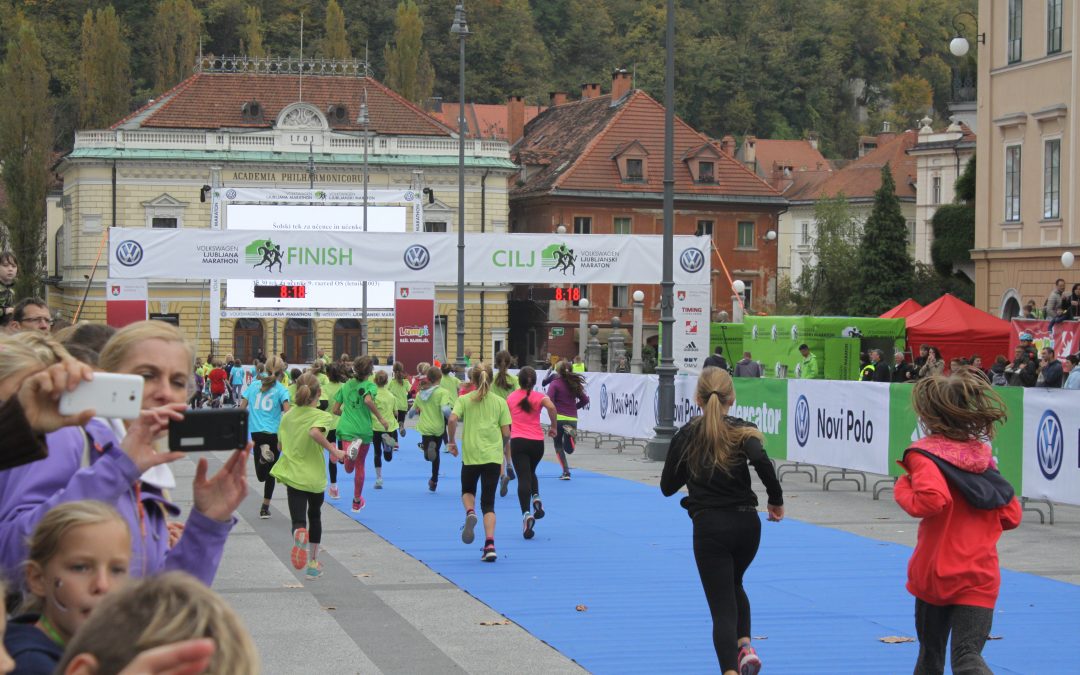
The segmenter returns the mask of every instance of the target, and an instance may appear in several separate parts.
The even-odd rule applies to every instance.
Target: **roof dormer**
[[[721,152],[712,143],[704,143],[687,151],[681,158],[686,164],[694,182],[702,184],[717,184],[717,165],[721,158]]]
[[[626,183],[647,183],[648,169],[648,152],[639,141],[635,140],[623,144],[617,147],[610,157],[616,164],[622,181]]]

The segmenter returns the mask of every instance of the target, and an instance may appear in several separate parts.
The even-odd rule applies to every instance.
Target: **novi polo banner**
[[[403,363],[407,372],[415,372],[417,365],[423,362],[431,363],[433,359],[434,337],[435,284],[421,282],[419,283],[398,283],[395,287],[395,316],[394,359]]]
[[[699,373],[709,352],[711,292],[709,284],[696,284],[694,285],[675,285],[674,290],[674,324],[672,346],[674,364],[680,369]]]
[[[114,228],[110,231],[109,254],[110,275],[117,278],[203,279],[334,279],[338,280],[455,282],[457,267],[457,238],[454,234],[305,232],[287,231],[217,231],[201,229],[158,230],[142,228]],[[469,283],[659,283],[662,277],[661,236],[497,234],[466,234],[465,263]],[[708,240],[700,237],[675,236],[674,282],[681,284],[708,283],[710,275]]]
[[[106,280],[105,290],[106,308],[106,324],[114,328],[119,328],[138,321],[146,320],[148,316],[148,292],[146,280],[122,279],[110,279]]]
[[[888,474],[890,403],[889,384],[866,382],[858,383],[818,380],[788,380],[788,439],[795,442],[789,444],[788,459],[798,461],[883,474]]]

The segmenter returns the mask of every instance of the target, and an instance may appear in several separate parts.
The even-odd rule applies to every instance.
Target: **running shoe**
[[[353,500],[352,505],[352,512],[358,512],[366,506],[366,502],[362,496],[357,500]]]
[[[506,474],[511,481],[515,480],[516,476],[512,465],[508,464],[506,468]]]
[[[260,510],[259,515],[260,519],[269,519],[271,516],[269,506],[263,505]]]
[[[435,492],[437,487],[437,481],[434,479],[429,479],[428,483],[428,487],[430,492]]]
[[[475,536],[474,532],[478,519],[475,512],[471,512],[466,515],[465,522],[462,529],[461,537],[463,544],[469,544],[473,543]]]
[[[391,449],[385,453],[388,457],[390,451],[396,450],[398,445],[396,433],[388,432],[382,434],[383,444]]]
[[[347,459],[354,461],[357,457],[360,449],[363,443],[360,439],[356,439],[349,444],[347,451]]]
[[[322,564],[317,561],[313,560],[306,565],[305,578],[311,580],[320,578],[323,574]]]
[[[486,544],[483,549],[481,560],[484,562],[496,562],[497,556],[494,544]]]
[[[377,477],[374,486],[375,489],[383,489],[383,480],[381,477]]]
[[[499,493],[501,497],[505,497],[508,492],[508,485],[511,479],[511,477],[507,474],[505,474],[500,477],[500,484]]]
[[[757,675],[761,668],[761,661],[756,652],[750,645],[746,645],[740,648],[738,656],[739,675]]]
[[[383,450],[383,457],[384,461],[388,462],[392,461],[393,457],[392,450],[387,448]]]
[[[559,479],[564,481],[568,481],[571,480],[571,474],[568,472],[564,472],[560,477]]]
[[[331,484],[329,487],[329,495],[332,500],[336,500],[340,498],[339,487],[335,484]]]
[[[534,538],[534,532],[535,520],[533,515],[529,514],[525,514],[523,518],[523,537],[527,540]]]
[[[406,430],[403,425],[399,430],[399,434],[401,439],[404,439],[406,434]],[[395,448],[396,450],[396,445]]]
[[[262,459],[263,463],[272,463],[274,460],[274,456],[273,452],[268,444],[261,444],[259,447],[261,459]]]
[[[294,542],[291,552],[291,562],[295,569],[300,570],[304,569],[307,562],[307,552],[306,548],[308,541],[308,534],[306,528],[298,528],[293,532]]]
[[[533,502],[532,500],[533,514],[534,518],[538,520],[543,518],[545,516],[545,512],[543,508],[541,500],[537,497],[534,497]]]
[[[438,447],[438,442],[433,440],[428,442],[424,448],[427,461],[434,462],[437,457]]]

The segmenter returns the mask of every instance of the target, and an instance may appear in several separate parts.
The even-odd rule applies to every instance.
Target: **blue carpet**
[[[540,467],[541,492],[547,516],[538,522],[534,540],[523,540],[514,481],[507,496],[496,500],[498,562],[481,564],[482,526],[473,546],[461,544],[460,461],[443,453],[440,486],[434,495],[427,488],[430,467],[417,447],[418,435],[410,430],[393,462],[384,465],[385,490],[373,490],[374,471],[368,458],[365,510],[356,514],[349,512],[352,479],[339,470],[342,499],[331,504],[594,673],[707,673],[719,670],[711,644],[711,623],[693,559],[690,521],[676,498],[664,499],[655,487],[575,469],[572,482],[558,481],[559,465],[544,461]],[[745,580],[752,605],[754,641],[767,673],[904,673],[913,670],[917,644],[883,644],[878,638],[891,635],[914,636],[913,600],[903,588],[910,548],[790,519],[778,524],[763,522],[762,546]],[[984,654],[994,673],[1079,673],[1076,640],[1080,626],[1080,587],[1028,574],[1005,571],[992,634],[1003,639],[988,642]]]

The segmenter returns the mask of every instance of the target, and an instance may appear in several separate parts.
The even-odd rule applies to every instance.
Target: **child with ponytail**
[[[406,376],[404,364],[399,361],[392,365],[392,377],[387,385],[388,390],[395,396],[395,414],[398,423],[400,439],[405,437],[405,420],[409,405],[410,397],[409,393],[411,385]]]
[[[393,453],[397,448],[397,419],[394,413],[397,400],[395,396],[388,388],[389,378],[387,372],[379,370],[374,376],[374,383],[377,388],[375,403],[379,413],[378,419],[372,420],[373,432],[372,439],[374,462],[376,473],[375,489],[383,489],[382,466],[383,461],[390,462],[393,458]],[[385,425],[380,420],[384,420],[389,423]]]
[[[362,356],[355,359],[353,367],[353,378],[343,385],[335,397],[334,414],[341,416],[337,426],[337,438],[348,447],[345,459],[345,471],[353,473],[354,487],[352,511],[357,513],[366,505],[362,493],[366,477],[366,459],[373,437],[373,416],[385,429],[389,425],[376,406],[377,387],[371,380],[373,369],[372,359],[368,356]]]
[[[286,364],[278,357],[270,357],[265,364],[265,370],[261,379],[252,381],[243,392],[239,407],[249,410],[249,429],[255,449],[253,456],[258,480],[264,483],[263,503],[259,515],[262,519],[270,518],[270,506],[276,482],[270,472],[280,455],[279,444],[277,435],[283,413],[288,412],[290,399],[288,391],[282,383]]]
[[[436,492],[440,465],[439,450],[445,436],[447,419],[450,413],[450,399],[448,391],[440,386],[442,375],[440,367],[429,366],[426,375],[419,383],[420,387],[414,402],[414,409],[419,415],[416,428],[421,435],[421,447],[427,460],[432,463],[432,472],[428,484],[429,491]]]

